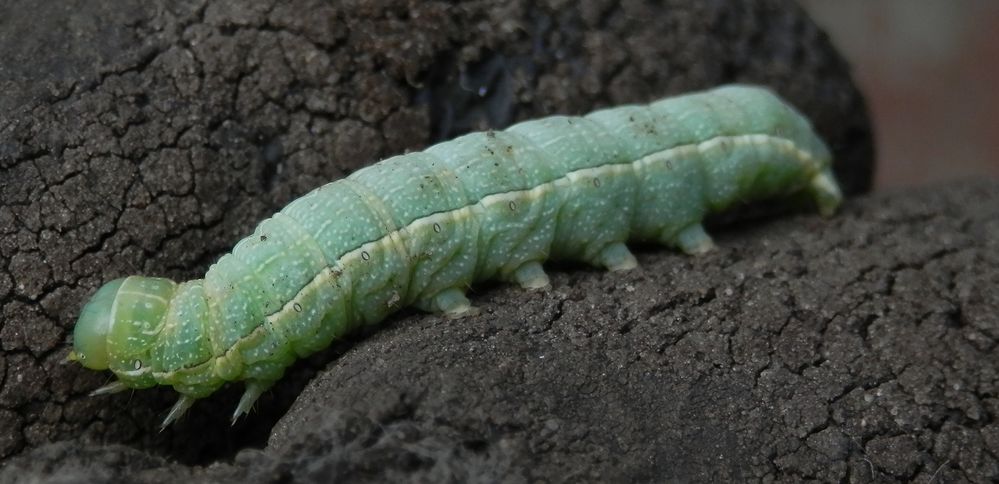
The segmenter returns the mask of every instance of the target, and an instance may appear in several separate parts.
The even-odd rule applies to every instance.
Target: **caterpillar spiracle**
[[[541,263],[549,258],[575,260],[611,270],[627,270],[638,265],[625,241],[653,241],[696,255],[714,247],[701,224],[705,216],[739,202],[802,192],[812,198],[822,214],[831,216],[843,198],[832,172],[830,152],[803,116],[764,87],[732,85],[643,104],[599,110],[582,117],[555,116],[522,122],[503,130],[471,133],[417,152],[392,157],[309,192],[266,220],[209,268],[204,278],[179,283],[163,278],[132,276],[108,282],[84,306],[75,327],[71,359],[95,370],[111,369],[117,380],[92,392],[98,394],[170,384],[181,395],[161,425],[166,426],[183,415],[196,400],[208,396],[227,381],[245,381],[245,390],[232,417],[234,421],[298,359],[324,348],[346,332],[378,322],[405,305],[454,317],[475,312],[464,292],[474,282],[487,279],[509,281],[530,289],[550,285]]]

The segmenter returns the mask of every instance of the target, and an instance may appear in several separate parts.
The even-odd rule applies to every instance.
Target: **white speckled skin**
[[[630,269],[637,264],[623,242],[634,240],[655,241],[697,254],[713,246],[700,224],[705,215],[742,201],[808,191],[824,214],[832,213],[842,198],[831,172],[829,151],[801,115],[764,88],[729,86],[705,92],[670,98],[645,106],[624,106],[577,117],[556,116],[520,123],[503,131],[474,133],[410,154],[395,156],[310,192],[260,224],[252,234],[210,268],[204,279],[177,284],[164,279],[132,277],[110,283],[86,307],[77,326],[74,358],[91,368],[110,368],[120,379],[100,392],[167,384],[183,394],[164,424],[180,416],[195,399],[209,395],[226,381],[247,380],[247,391],[234,416],[245,413],[259,394],[273,383],[294,360],[328,346],[333,339],[361,325],[372,324],[407,304],[456,316],[473,310],[463,292],[475,281],[499,277],[532,289],[549,284],[540,263],[551,258],[579,260],[613,270]]]

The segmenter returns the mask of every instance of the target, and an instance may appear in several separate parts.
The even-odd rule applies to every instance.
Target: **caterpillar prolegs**
[[[597,111],[582,117],[555,116],[519,123],[505,130],[473,133],[416,152],[390,158],[308,193],[266,220],[209,268],[205,278],[179,283],[166,279],[134,276],[107,282],[83,308],[74,332],[74,349],[69,357],[92,369],[110,369],[118,378],[92,394],[170,384],[181,396],[162,424],[177,420],[195,400],[209,395],[227,381],[246,381],[246,388],[232,419],[246,413],[260,394],[278,380],[291,362],[328,346],[336,338],[360,326],[376,323],[403,306],[414,305],[427,311],[458,317],[474,310],[464,292],[475,280],[498,279],[535,289],[550,285],[541,263],[549,258],[577,260],[611,270],[633,269],[637,264],[625,241],[654,241],[696,255],[714,247],[701,224],[706,215],[744,201],[804,192],[812,197],[823,216],[832,214],[843,198],[832,173],[830,153],[803,116],[764,88],[733,85],[638,106],[630,105]]]

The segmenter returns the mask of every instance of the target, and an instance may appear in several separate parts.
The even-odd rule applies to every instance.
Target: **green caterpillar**
[[[823,216],[832,214],[843,198],[832,173],[830,152],[806,119],[765,88],[733,85],[638,106],[625,106],[597,111],[583,117],[556,116],[519,123],[507,129],[469,134],[415,153],[392,157],[306,194],[260,224],[252,234],[212,265],[203,279],[177,283],[167,279],[134,276],[107,282],[83,308],[74,332],[74,350],[69,357],[94,370],[110,369],[119,379],[92,394],[170,384],[181,396],[164,420],[164,427],[184,414],[196,399],[207,397],[227,381],[246,381],[246,389],[233,415],[234,421],[298,359],[328,346],[336,338],[360,326],[374,324],[407,304],[453,317],[475,311],[463,293],[475,280],[498,279],[537,289],[550,285],[540,263],[551,258],[578,260],[611,270],[627,270],[638,265],[625,241],[654,241],[697,255],[714,247],[701,224],[706,215],[743,201],[803,192],[810,194]]]

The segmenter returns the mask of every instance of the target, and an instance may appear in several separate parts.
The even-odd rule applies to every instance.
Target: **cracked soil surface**
[[[864,191],[870,181],[871,137],[862,99],[824,34],[790,0],[730,1],[428,2],[380,0],[335,2],[79,2],[6,2],[0,9],[0,316],[0,479],[189,481],[325,481],[337,477],[364,481],[717,480],[983,481],[999,476],[996,373],[999,183],[965,183],[850,200],[840,214],[826,221],[809,212],[736,223],[715,230],[721,250],[695,259],[653,247],[639,251],[640,269],[610,275],[577,266],[555,267],[550,292],[526,292],[499,285],[478,287],[472,298],[483,314],[457,322],[409,311],[300,363],[234,428],[226,419],[241,390],[236,384],[197,404],[181,423],[160,434],[155,429],[175,396],[166,388],[88,399],[108,376],[61,363],[80,304],[104,281],[132,273],[195,278],[260,220],[300,194],[371,162],[466,132],[553,113],[576,113],[736,81],[770,84],[810,116],[836,154],[838,173],[850,192]]]

